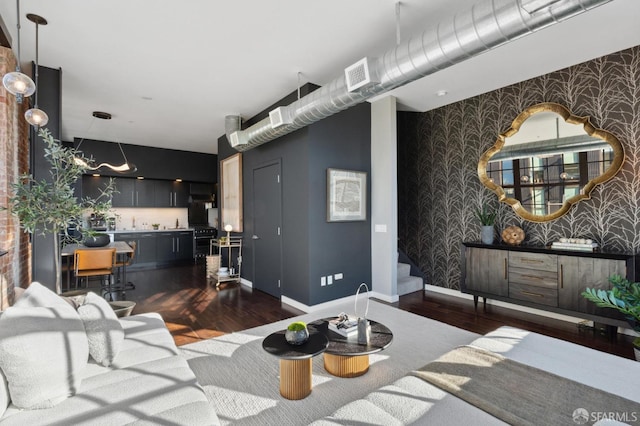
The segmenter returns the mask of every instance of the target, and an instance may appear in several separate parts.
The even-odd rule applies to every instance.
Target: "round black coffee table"
[[[329,341],[329,344],[323,355],[324,359],[324,367],[332,375],[345,378],[361,376],[367,372],[369,368],[369,355],[383,350],[389,346],[393,339],[393,334],[390,329],[378,322],[369,320],[371,327],[370,339],[368,344],[359,344],[357,335],[348,338],[328,329],[328,321],[335,319],[334,317],[329,317],[307,324],[310,330],[315,330],[319,333],[326,335]]]
[[[308,341],[301,345],[292,345],[287,342],[285,338],[285,329],[271,334],[264,339],[262,345],[264,350],[280,359],[280,394],[285,398],[292,400],[296,400],[303,399],[311,393],[312,383],[312,357],[313,357],[325,351],[329,343],[327,336],[321,333],[311,333]]]

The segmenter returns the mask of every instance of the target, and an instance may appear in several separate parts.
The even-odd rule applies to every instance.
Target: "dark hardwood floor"
[[[127,291],[125,299],[137,302],[133,313],[158,312],[163,316],[178,345],[184,344],[261,325],[302,314],[303,312],[285,304],[265,293],[235,284],[221,285],[218,289],[206,280],[204,264],[198,264],[151,270],[129,272],[127,278],[136,285],[136,289]],[[569,323],[505,308],[488,305],[485,313],[480,307],[476,313],[472,301],[431,292],[422,291],[400,297],[399,302],[392,304],[398,308],[480,334],[484,334],[503,325],[509,325],[551,336],[628,358],[633,358],[632,337],[619,335],[612,341],[599,332]]]

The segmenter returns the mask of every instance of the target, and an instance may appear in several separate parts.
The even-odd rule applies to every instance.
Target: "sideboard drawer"
[[[527,301],[547,306],[558,307],[558,293],[557,288],[550,288],[530,286],[525,284],[513,283],[510,282],[509,287],[509,297],[515,299]]]
[[[509,269],[508,280],[509,278],[509,283],[514,283],[544,288],[557,289],[558,285],[558,275],[557,271],[548,271],[525,268],[519,268],[513,267]]]
[[[523,268],[534,269],[538,271],[547,271],[557,273],[557,256],[555,255],[541,253],[521,252],[509,252],[509,268]]]

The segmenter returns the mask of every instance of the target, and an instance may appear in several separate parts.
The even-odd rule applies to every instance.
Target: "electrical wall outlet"
[[[338,273],[334,275],[334,279],[337,280],[343,279],[343,273]]]
[[[324,276],[322,276],[320,282],[321,282],[321,286],[326,286],[326,277]]]
[[[333,277],[334,276],[331,275],[327,276],[327,283],[328,285],[332,285],[333,283]]]

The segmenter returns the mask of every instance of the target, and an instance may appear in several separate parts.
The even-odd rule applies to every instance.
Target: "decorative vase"
[[[290,331],[292,330],[286,330],[285,334],[285,338],[288,343],[294,345],[302,345],[307,341],[309,337],[309,333],[306,328],[302,330]]]
[[[100,234],[95,234],[91,236],[86,236],[83,241],[83,244],[88,247],[102,247],[108,245],[110,242],[110,237],[108,234],[98,233]]]
[[[487,244],[493,244],[494,240],[494,227],[491,225],[483,225],[481,231],[481,239],[482,243]]]

